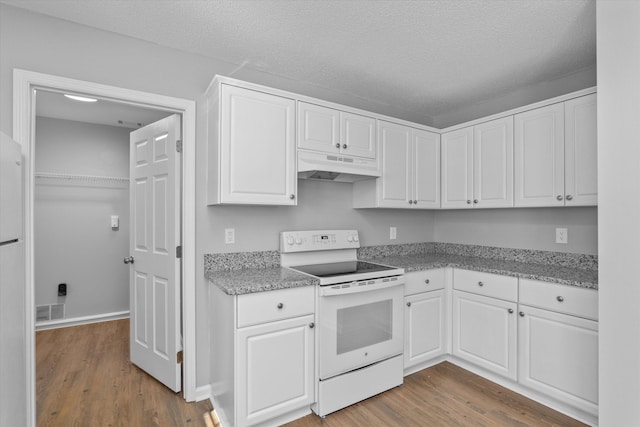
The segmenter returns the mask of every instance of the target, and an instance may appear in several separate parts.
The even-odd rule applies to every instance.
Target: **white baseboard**
[[[71,318],[37,322],[35,325],[35,330],[38,331],[52,329],[75,326],[121,319],[127,318],[131,315],[129,311],[121,311],[119,312],[115,312]]]
[[[195,397],[195,401],[198,402],[209,399],[210,401],[212,397],[211,394],[211,386],[209,385],[205,385],[203,386],[199,386],[196,388]]]

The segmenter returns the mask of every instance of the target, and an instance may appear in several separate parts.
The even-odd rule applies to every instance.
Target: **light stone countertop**
[[[224,292],[229,295],[237,295],[298,287],[307,286],[314,286],[320,283],[318,280],[309,276],[281,267],[269,267],[267,268],[260,268],[240,269],[221,271],[207,271],[205,274],[206,279],[212,284],[218,287]]]
[[[446,254],[437,254],[427,253],[425,254],[387,256],[365,259],[367,261],[397,267],[404,268],[406,273],[445,267],[451,267],[503,275],[593,289],[598,289],[598,276],[597,271],[553,265],[500,260],[487,258]]]

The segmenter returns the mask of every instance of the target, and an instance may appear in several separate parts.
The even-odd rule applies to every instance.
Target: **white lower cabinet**
[[[487,370],[504,376],[516,381],[517,335],[517,317],[516,312],[517,306],[516,302],[507,301],[455,290],[453,290],[453,320],[452,351],[453,355],[477,365]]]
[[[314,321],[314,315],[308,315],[291,319],[262,324],[238,329],[237,335],[238,391],[238,425],[254,425],[274,418],[302,407],[309,407],[314,401],[314,335],[312,325]]]
[[[598,414],[598,323],[595,321],[526,306],[520,306],[519,334],[519,383],[594,415]]]
[[[438,290],[405,297],[405,311],[404,315],[405,321],[404,369],[406,369],[433,359],[446,353],[447,349],[446,345],[447,341],[445,322],[446,302],[444,290]]]

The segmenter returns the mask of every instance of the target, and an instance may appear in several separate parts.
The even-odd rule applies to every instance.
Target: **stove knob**
[[[295,241],[296,244],[298,245],[302,244],[302,239],[300,238],[296,238]]]
[[[348,243],[349,242],[353,242],[354,241],[352,236],[349,235],[347,238]]]
[[[356,242],[358,242],[359,239],[357,235],[354,235],[353,237],[353,241]]]
[[[294,240],[293,237],[288,237],[287,239],[287,243],[288,245],[292,245],[294,244]]]

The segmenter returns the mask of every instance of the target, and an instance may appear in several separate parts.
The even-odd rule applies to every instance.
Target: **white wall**
[[[125,184],[97,184],[88,182],[41,179],[36,181],[34,211],[35,305],[65,303],[65,318],[111,313],[129,310],[129,268],[121,261],[129,252],[129,187]],[[129,130],[117,127],[38,117],[36,123],[35,168],[36,172],[125,177],[129,175]],[[120,216],[120,228],[114,232],[110,225],[110,215]],[[67,283],[67,297],[57,297],[58,283]]]
[[[599,299],[600,416],[599,423],[602,427],[616,426],[640,426],[640,180],[640,135],[638,128],[640,113],[640,1],[597,1],[598,96],[598,141],[599,229]]]
[[[555,208],[495,209],[456,210],[436,211],[434,221],[434,240],[440,242],[471,244],[512,248],[589,254],[597,254],[598,246],[597,207],[581,207]],[[555,227],[568,228],[568,244],[555,244]]]

